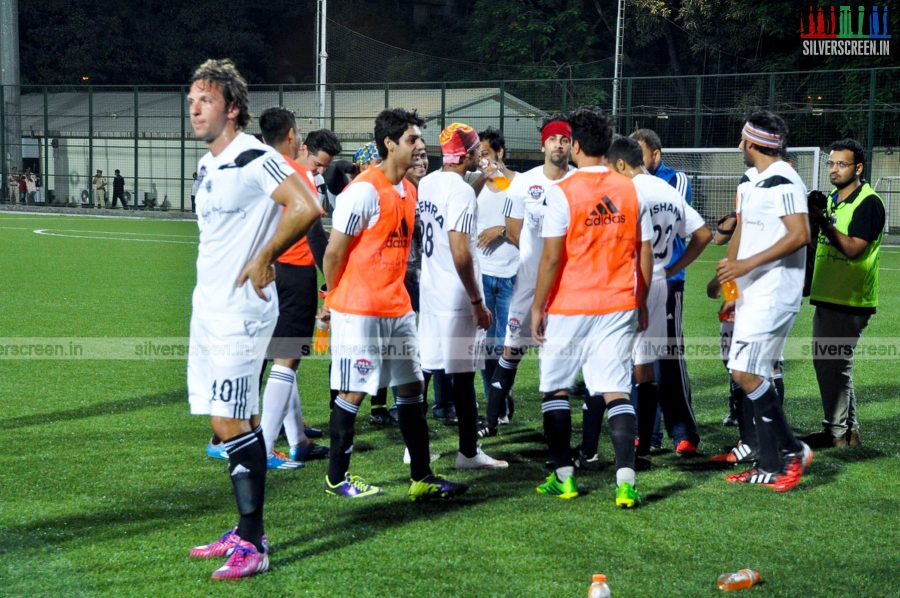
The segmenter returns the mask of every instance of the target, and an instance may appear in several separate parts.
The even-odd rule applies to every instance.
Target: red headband
[[[549,137],[557,135],[562,135],[567,138],[571,139],[572,134],[571,131],[571,126],[566,121],[556,120],[547,124],[541,131],[541,145],[543,146],[545,142]]]

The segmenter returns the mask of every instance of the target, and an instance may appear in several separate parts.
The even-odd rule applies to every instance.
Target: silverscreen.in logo
[[[812,56],[833,55],[860,56],[884,56],[890,54],[889,9],[887,5],[877,6],[809,6],[801,12],[800,31],[804,55]]]

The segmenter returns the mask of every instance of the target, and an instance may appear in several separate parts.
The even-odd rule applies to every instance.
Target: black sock
[[[387,402],[387,387],[379,388],[376,395],[372,396],[370,400],[370,405],[372,410],[382,408],[382,409],[386,408]]]
[[[746,394],[739,385],[734,391],[738,401],[738,418],[739,430],[741,442],[749,447],[757,448],[758,443],[753,402],[748,399]]]
[[[259,551],[263,553],[262,537],[264,532],[263,521],[263,510],[265,498],[265,482],[267,470],[267,456],[261,428],[254,430],[225,441],[225,448],[228,454],[230,475],[239,516],[237,533],[242,539],[254,544]]]
[[[405,443],[410,452],[410,474],[412,480],[420,480],[432,474],[430,467],[430,454],[428,426],[422,404],[424,400],[423,394],[410,397],[397,397],[396,401],[399,426]]]
[[[217,445],[217,444],[221,444],[222,440],[219,436],[214,433],[211,439],[211,443]]]
[[[585,398],[582,409],[583,421],[581,450],[586,456],[591,457],[598,453],[599,437],[601,432],[602,422],[602,418],[605,408],[605,402],[602,395],[593,395]]]
[[[739,385],[733,380],[729,379],[729,388],[730,392],[729,399],[729,415],[736,420],[739,420],[740,406],[740,401],[741,401],[739,393],[742,392]]]
[[[500,416],[506,408],[506,401],[515,379],[518,362],[508,361],[501,357],[498,361],[493,373],[491,380],[487,409],[487,417],[489,426],[495,429],[498,425],[498,421]]]
[[[614,399],[607,404],[607,418],[609,434],[615,453],[615,469],[628,468],[635,469],[635,436],[634,432],[636,415],[634,408],[628,399]]]
[[[784,402],[784,392],[785,392],[783,376],[782,374],[776,374],[772,381],[776,389],[779,401],[779,403],[783,408]]]
[[[477,452],[477,415],[476,400],[474,384],[475,376],[474,372],[448,374],[451,380],[452,388],[452,395],[458,421],[459,451],[465,456],[470,458],[475,456]]]
[[[573,466],[574,462],[571,447],[571,414],[568,396],[555,396],[549,393],[544,395],[541,406],[543,417],[544,434],[548,442],[549,456],[554,468],[567,467]]]
[[[338,397],[331,412],[329,427],[331,446],[330,444],[329,462],[327,475],[330,483],[334,485],[343,480],[349,468],[355,431],[355,421],[360,407]]]
[[[494,373],[497,367],[498,360],[495,354],[485,355],[484,363],[484,367],[481,371],[481,376],[484,383],[483,387],[485,390],[485,400],[489,402],[489,392],[490,382],[493,378]],[[504,404],[504,408],[501,414],[505,416],[505,401]]]
[[[747,397],[753,400],[757,424],[757,433],[761,446],[764,441],[769,445],[765,449],[765,460],[763,447],[759,446],[760,458],[760,467],[765,471],[772,473],[780,471],[782,463],[780,451],[784,449],[790,452],[797,452],[802,449],[802,445],[796,438],[788,423],[774,386],[767,380],[763,380],[762,384]]]
[[[656,382],[646,382],[635,385],[638,405],[637,412],[639,445],[637,448],[637,454],[644,456],[649,454],[654,430],[659,402],[658,388]]]

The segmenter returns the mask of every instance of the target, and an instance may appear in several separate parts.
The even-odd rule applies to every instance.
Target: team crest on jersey
[[[535,200],[537,200],[543,195],[544,191],[543,186],[539,185],[531,185],[528,190],[529,195]]]
[[[358,371],[360,375],[365,376],[369,374],[374,368],[374,367],[371,361],[364,359],[358,359],[354,364],[354,368]]]
[[[519,319],[511,316],[508,320],[508,326],[511,333],[515,334],[519,332],[521,328],[521,323]]]

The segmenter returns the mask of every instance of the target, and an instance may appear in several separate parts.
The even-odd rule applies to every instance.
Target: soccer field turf
[[[265,521],[272,548],[270,573],[224,587],[208,579],[220,562],[190,560],[188,548],[210,541],[235,523],[236,514],[224,463],[205,458],[209,420],[188,415],[184,359],[140,348],[187,338],[197,234],[194,222],[0,214],[0,260],[5,281],[0,290],[0,357],[2,412],[0,464],[0,535],[5,555],[0,570],[0,595],[83,595],[184,596],[222,594],[265,596],[357,594],[371,596],[583,596],[593,573],[605,573],[615,596],[713,596],[717,575],[744,567],[759,568],[765,583],[754,592],[772,596],[895,595],[900,560],[897,423],[900,412],[900,357],[857,357],[855,373],[863,447],[821,450],[798,488],[786,494],[724,483],[724,472],[701,459],[681,460],[671,452],[654,458],[655,470],[637,475],[645,506],[632,511],[615,510],[612,450],[604,429],[601,447],[604,470],[577,474],[583,496],[569,502],[538,495],[534,487],[546,477],[535,358],[526,359],[516,383],[516,420],[483,444],[490,455],[511,461],[509,471],[454,472],[455,429],[433,422],[433,447],[443,453],[434,470],[473,484],[467,495],[445,503],[412,504],[404,497],[408,482],[399,430],[371,428],[365,405],[358,421],[353,471],[386,488],[385,496],[356,503],[323,495],[324,460],[311,462],[302,470],[269,472]],[[710,355],[689,360],[694,402],[706,456],[734,442],[737,431],[719,424],[727,409],[727,379],[721,361]],[[704,287],[724,249],[712,247],[689,272],[685,301],[685,331],[687,339],[718,339],[717,303],[705,298]],[[883,249],[880,306],[863,337],[872,347],[899,344],[900,249]],[[786,412],[796,431],[804,434],[819,429],[821,406],[810,360],[797,357],[786,364]],[[303,362],[299,380],[308,423],[327,429],[327,362],[320,358]],[[81,356],[9,356],[23,346],[49,343],[70,354],[86,346]],[[813,310],[805,305],[791,334],[799,348],[808,345]],[[574,443],[580,440],[579,403],[573,400]]]

